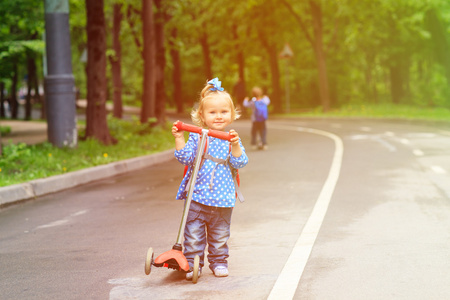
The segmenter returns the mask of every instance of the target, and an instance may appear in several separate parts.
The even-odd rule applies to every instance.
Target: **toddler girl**
[[[207,244],[209,267],[217,277],[228,277],[228,265],[227,260],[229,253],[227,242],[230,236],[230,225],[232,210],[235,204],[235,188],[230,166],[236,169],[244,167],[248,162],[248,157],[236,131],[230,129],[230,133],[233,137],[230,142],[216,138],[208,137],[208,154],[216,158],[227,160],[226,164],[219,164],[209,159],[204,159],[197,176],[184,234],[184,254],[192,269],[195,255],[200,255],[200,267],[199,276],[204,263],[204,253]],[[239,115],[230,96],[221,86],[221,82],[216,78],[207,82],[202,91],[198,108],[192,111],[191,116],[194,123],[204,128],[222,131],[236,119]],[[174,123],[172,130],[175,140],[176,151],[175,156],[179,162],[190,167],[182,181],[177,194],[177,199],[186,199],[186,186],[191,175],[200,135],[196,133],[190,133],[188,141],[185,141],[183,132],[178,130]],[[192,279],[193,271],[186,273],[186,279]]]

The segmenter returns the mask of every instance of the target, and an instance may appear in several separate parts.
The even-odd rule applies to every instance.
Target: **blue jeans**
[[[267,144],[266,137],[267,134],[266,123],[265,121],[254,121],[252,122],[251,135],[251,145],[257,146],[257,135],[259,135],[262,146]]]
[[[227,260],[229,253],[227,242],[230,236],[230,224],[232,212],[232,208],[219,208],[203,205],[194,201],[191,201],[184,234],[184,255],[192,268],[195,255],[199,255],[200,259],[200,266],[204,267],[204,254],[207,243],[208,245],[208,253],[207,257],[209,262],[209,267],[212,271],[218,266],[228,266]]]

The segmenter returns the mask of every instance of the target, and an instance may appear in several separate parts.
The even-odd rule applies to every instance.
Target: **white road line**
[[[414,149],[413,152],[414,155],[419,156],[423,156],[424,154],[424,152],[419,149]]]
[[[409,145],[410,143],[411,142],[407,139],[404,138],[400,139],[400,142],[405,145]]]
[[[343,152],[343,142],[339,137],[331,133],[319,130],[307,128],[294,128],[286,126],[277,126],[271,125],[272,129],[292,130],[317,134],[331,138],[335,143],[335,150],[331,167],[326,181],[317,200],[312,212],[303,229],[288,259],[275,284],[268,298],[271,300],[277,300],[281,299],[286,300],[293,298],[297,289],[301,277],[324,219],[326,213],[339,176],[342,162]]]
[[[448,172],[445,169],[439,166],[434,165],[430,167],[432,170],[434,172],[438,174],[445,174]]]
[[[87,213],[89,211],[87,210],[84,210],[71,214],[71,217],[76,217]]]
[[[349,137],[351,138],[349,139],[356,140],[365,140],[369,139],[369,136],[367,135],[353,135]]]
[[[74,213],[67,217],[63,219],[52,222],[44,225],[38,226],[33,230],[35,230],[49,228],[63,225],[69,222],[71,217],[76,217],[84,214],[88,212],[88,210],[84,210]]]
[[[382,145],[386,148],[391,152],[396,152],[397,150],[397,148],[395,146],[384,140],[380,137],[378,136],[374,136],[372,139],[376,141]]]
[[[63,219],[61,220],[55,221],[48,224],[42,225],[35,228],[35,230],[37,229],[41,229],[54,227],[59,226],[65,224],[70,221],[67,219]]]
[[[350,137],[353,140],[362,140],[366,139],[375,141],[379,143],[386,148],[391,152],[393,152],[397,151],[397,148],[395,146],[384,140],[379,136],[377,135],[354,135]]]

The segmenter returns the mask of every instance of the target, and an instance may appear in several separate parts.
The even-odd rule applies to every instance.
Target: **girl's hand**
[[[184,137],[184,133],[183,131],[179,131],[177,127],[176,126],[176,125],[178,121],[177,121],[173,123],[172,131],[172,135],[176,138],[179,138]]]
[[[228,132],[234,137],[230,139],[230,141],[233,147],[234,146],[239,146],[239,134],[234,130],[232,129]]]
[[[239,143],[239,134],[234,130],[232,129],[228,132],[234,137],[230,139],[231,147],[232,145],[231,151],[233,156],[236,157],[240,157],[242,154],[242,150]]]
[[[175,147],[177,151],[183,149],[185,146],[184,131],[180,131],[176,126],[176,123],[179,121],[175,121],[172,128],[172,134],[175,138]]]

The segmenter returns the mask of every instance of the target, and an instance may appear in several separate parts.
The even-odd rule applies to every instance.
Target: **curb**
[[[51,177],[33,180],[26,183],[17,184],[0,188],[0,208],[7,205],[11,205],[22,201],[27,200],[48,194],[57,192],[102,179],[126,173],[132,171],[148,167],[174,159],[173,153],[175,149],[171,149],[158,153],[98,166],[80,170],[60,175],[51,176]]]

